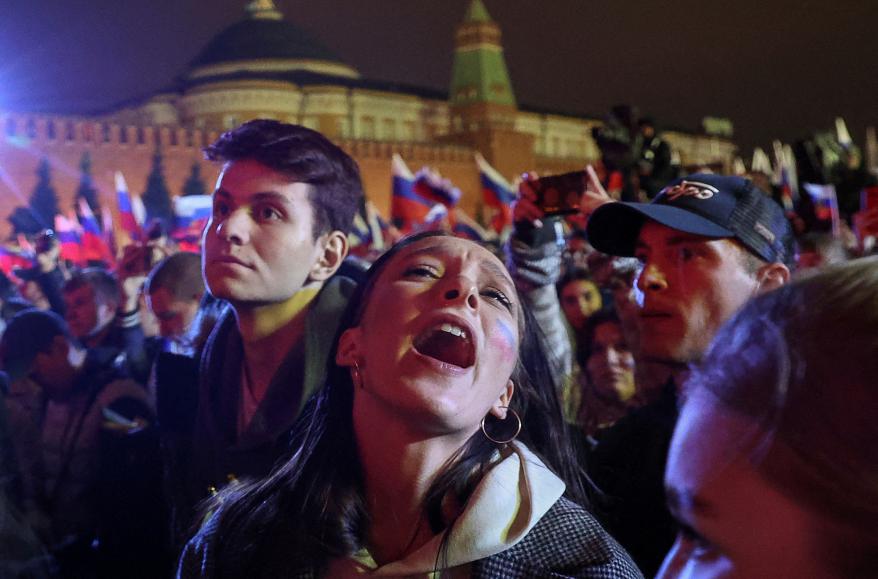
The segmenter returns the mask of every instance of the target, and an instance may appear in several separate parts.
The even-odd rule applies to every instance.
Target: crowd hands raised
[[[347,234],[362,195],[356,163],[315,131],[271,121],[252,121],[222,136],[205,154],[223,166],[200,256],[175,252],[164,239],[126,247],[117,269],[66,270],[50,239],[19,294],[10,285],[4,293],[1,359],[8,378],[0,428],[3,523],[1,577],[128,577],[468,576],[481,577],[863,577],[878,574],[878,465],[874,378],[878,369],[878,258],[865,256],[874,245],[875,206],[851,214],[852,234],[808,231],[752,180],[704,172],[678,177],[660,170],[666,152],[646,122],[637,129],[653,153],[633,163],[621,189],[611,179],[613,160],[586,168],[576,214],[547,215],[540,203],[538,174],[522,176],[509,241],[499,250],[435,231],[398,241],[372,264],[347,259]]]

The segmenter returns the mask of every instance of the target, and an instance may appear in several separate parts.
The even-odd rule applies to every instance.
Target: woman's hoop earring
[[[498,440],[490,436],[487,432],[485,427],[485,423],[487,416],[483,417],[480,423],[481,430],[485,437],[492,442],[499,445],[510,443],[516,439],[522,428],[522,422],[520,417],[516,411],[508,407],[499,407],[505,409],[506,409],[513,414],[516,419],[518,424],[514,433],[511,437],[506,440]]]
[[[362,374],[358,364],[355,360],[354,365],[352,370],[353,374],[352,379],[355,386],[359,389],[363,389],[363,385]]]

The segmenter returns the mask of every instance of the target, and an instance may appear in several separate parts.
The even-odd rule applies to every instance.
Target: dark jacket
[[[168,567],[157,554],[164,542],[162,507],[160,490],[161,476],[157,434],[143,388],[127,377],[107,350],[95,349],[89,351],[72,388],[72,395],[62,401],[47,400],[40,419],[40,475],[33,477],[39,487],[33,494],[52,522],[53,552],[64,576],[88,576],[93,572],[102,577],[119,576],[123,569],[126,577],[153,577]]]
[[[669,448],[678,413],[675,383],[671,380],[666,384],[657,400],[633,411],[611,427],[603,431],[597,445],[590,455],[588,467],[591,478],[606,495],[609,503],[601,518],[607,528],[629,553],[646,576],[654,576],[675,539],[677,528],[665,502],[664,473]]]
[[[208,497],[210,487],[219,488],[228,482],[230,475],[237,479],[265,477],[280,458],[286,457],[289,445],[289,431],[308,399],[320,386],[325,378],[327,361],[342,314],[355,287],[351,278],[335,275],[323,288],[309,307],[305,323],[304,341],[293,347],[279,367],[247,430],[239,438],[237,428],[243,346],[233,312],[229,311],[219,320],[205,345],[200,364],[198,398],[191,459],[186,466],[188,472],[183,475],[187,482],[185,492],[189,495],[183,501],[193,505]]]
[[[640,572],[622,548],[604,531],[596,520],[582,507],[562,498],[550,509],[520,542],[503,552],[475,562],[470,567],[471,577],[478,578],[560,579],[565,577],[602,579],[621,578],[643,578]],[[190,543],[185,550],[178,569],[178,579],[202,578],[207,579],[218,577],[213,550],[216,530],[215,523],[218,517],[213,517]],[[296,561],[295,545],[285,542],[287,548],[260,555],[270,557],[265,576],[277,579],[318,577],[315,570]]]

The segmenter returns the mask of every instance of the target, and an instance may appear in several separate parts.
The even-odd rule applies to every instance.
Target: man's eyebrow
[[[285,205],[289,205],[291,202],[288,197],[280,193],[272,191],[254,193],[250,198],[250,202],[273,201]],[[229,192],[223,189],[219,189],[214,192],[214,197],[218,197],[227,200],[232,200],[233,198]]]
[[[273,201],[285,205],[290,205],[291,203],[289,197],[280,193],[273,191],[268,191],[264,192],[257,192],[250,197],[254,201]]]

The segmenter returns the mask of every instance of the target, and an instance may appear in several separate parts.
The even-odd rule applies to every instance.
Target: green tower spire
[[[481,0],[472,0],[466,13],[464,21],[457,29],[455,54],[452,72],[451,95],[451,105],[462,106],[480,103],[494,104],[515,107],[515,101],[503,52],[500,28],[491,18]]]
[[[491,18],[484,4],[481,0],[473,0],[470,5],[464,18],[464,22],[472,23],[477,22],[491,22]]]

